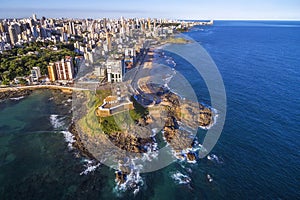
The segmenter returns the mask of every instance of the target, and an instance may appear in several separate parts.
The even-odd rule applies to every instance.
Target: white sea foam
[[[177,184],[189,184],[191,180],[192,179],[188,176],[183,174],[178,171],[171,175],[171,176],[175,181]]]
[[[212,176],[209,174],[207,174],[207,180],[210,182],[214,181],[213,180]]]
[[[50,121],[53,127],[56,129],[62,128],[64,125],[63,119],[58,117],[60,116],[59,115],[53,114],[51,115],[50,116]]]
[[[211,154],[207,156],[207,159],[214,162],[218,164],[222,164],[223,162],[223,160],[218,157],[218,156],[214,154]]]
[[[138,186],[133,192],[134,196],[135,195],[139,192],[140,188],[140,186]]]
[[[187,158],[187,162],[191,164],[196,164],[198,162],[195,160],[188,160]]]
[[[151,137],[154,137],[157,133],[158,129],[156,128],[154,128],[150,131],[152,131]]]
[[[172,149],[172,153],[175,158],[180,162],[186,161],[186,155],[181,152],[177,152],[173,150]]]
[[[147,149],[147,152],[143,154],[142,158],[137,158],[139,157],[134,158],[130,158],[124,159],[122,163],[120,162],[118,165],[118,171],[115,172],[118,173],[122,173],[121,169],[123,168],[127,168],[130,172],[130,173],[126,175],[125,181],[124,183],[120,183],[117,179],[115,180],[117,185],[114,189],[115,192],[120,193],[118,192],[132,191],[134,195],[136,195],[144,184],[144,182],[140,174],[140,172],[143,168],[145,166],[143,166],[145,162],[150,162],[157,158],[158,156],[158,144],[156,143],[151,143],[147,145],[146,144],[145,149]]]
[[[201,128],[205,130],[207,130],[214,126],[217,122],[217,119],[219,115],[218,116],[218,111],[214,108],[210,107],[211,110],[213,115],[213,123],[209,124],[211,125],[205,126],[198,126]]]
[[[143,153],[143,157],[140,159],[143,161],[152,161],[152,160],[157,158],[159,154],[158,149],[158,144],[156,143],[152,143],[154,144],[150,144],[146,146],[147,152],[145,153]]]
[[[172,57],[168,57],[166,60],[166,61],[168,65],[172,65],[172,67],[175,67],[176,66],[176,62],[174,61]]]
[[[18,101],[26,97],[22,96],[19,96],[21,97],[10,98],[10,100]]]
[[[95,162],[91,160],[86,159],[83,161],[87,163],[84,165],[86,168],[85,170],[80,173],[80,175],[86,175],[96,170],[100,165],[100,163],[95,163]]]
[[[68,131],[60,131],[63,133],[65,140],[68,144],[69,149],[73,149],[73,144],[75,141],[74,137],[72,133]]]
[[[194,144],[192,148],[188,148],[184,149],[179,152],[177,152],[173,150],[172,151],[173,156],[180,162],[185,162],[193,164],[195,164],[197,163],[197,159],[199,155],[199,152],[205,152],[206,150],[203,146],[196,141],[194,141]],[[194,154],[194,155],[196,159],[194,160],[190,160],[187,158],[187,154],[188,154],[190,153]]]
[[[126,175],[126,178],[124,183],[120,183],[117,179],[115,180],[117,184],[115,188],[115,191],[118,192],[124,192],[129,190],[133,191],[134,196],[135,195],[139,192],[141,185],[142,187],[144,183],[139,171],[141,170],[142,166],[140,165],[136,165],[132,159],[129,160],[127,164],[119,165],[119,169],[121,165],[122,166],[125,166],[129,168],[131,170],[129,174]],[[116,173],[120,173],[122,171],[116,171]]]

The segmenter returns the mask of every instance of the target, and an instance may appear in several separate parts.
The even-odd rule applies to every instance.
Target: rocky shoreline
[[[27,90],[27,89],[25,90],[13,90],[1,91],[0,89],[0,100],[6,100],[12,98],[16,98],[25,97],[31,94],[32,92],[32,90]]]
[[[93,156],[94,155],[90,153],[83,143],[79,134],[76,128],[76,126],[74,122],[72,122],[68,129],[70,133],[72,133],[73,136],[75,141],[72,145],[73,147],[79,151],[81,155],[90,159],[97,161],[97,159]]]
[[[71,94],[73,89],[71,88],[73,87],[67,87],[52,85],[36,85],[34,86],[30,86],[12,87],[0,88],[0,100],[5,100],[11,98],[15,98],[24,97],[29,95],[35,90],[59,90],[67,94]]]
[[[212,110],[200,104],[186,100],[182,100],[179,96],[163,88],[157,87],[154,85],[148,85],[149,91],[152,91],[154,95],[160,99],[159,104],[161,108],[166,114],[164,117],[164,124],[162,130],[163,136],[166,142],[172,147],[173,151],[179,154],[185,149],[192,148],[193,146],[193,138],[191,137],[191,133],[180,129],[179,122],[193,128],[204,127],[209,126],[214,123]],[[155,122],[155,117],[152,116],[151,110],[149,114],[138,120],[133,128],[124,131],[107,134],[100,133],[93,136],[81,131],[77,125],[77,121],[73,121],[68,128],[69,132],[72,133],[75,142],[72,145],[75,149],[79,151],[81,155],[95,161],[97,163],[99,163],[103,157],[103,152],[110,151],[111,145],[113,143],[115,149],[116,147],[129,153],[136,153],[140,155],[157,149],[151,149],[154,145],[155,141],[148,131],[144,127],[150,125]],[[30,95],[33,91],[28,89],[13,90],[2,92],[0,92],[0,99],[4,99],[13,98]],[[116,181],[123,184],[130,170],[121,165],[119,170],[116,174]],[[53,92],[53,97],[58,106],[61,104],[62,99],[65,101],[72,98],[72,94],[68,93],[60,92],[61,95],[56,95]],[[196,155],[192,152],[188,152],[185,156],[188,161],[192,161],[196,160]],[[146,137],[139,137],[139,134],[135,134],[134,132],[140,132],[149,133]],[[120,159],[124,156],[119,153],[116,153],[115,158]],[[110,156],[109,152],[105,157]],[[101,145],[99,148],[99,140]],[[111,142],[109,145],[107,141]],[[111,154],[115,153],[112,151]]]
[[[192,148],[194,142],[190,132],[180,129],[179,122],[196,130],[199,127],[208,127],[214,123],[213,112],[210,108],[204,106],[198,103],[180,99],[180,97],[170,91],[167,91],[161,88],[157,88],[155,95],[162,100],[159,104],[166,114],[162,131],[163,131],[163,136],[168,144],[171,146],[174,151],[178,153],[187,148]],[[103,155],[104,148],[107,148],[108,152],[111,144],[112,144],[116,147],[127,152],[140,154],[147,153],[148,149],[147,148],[152,146],[155,142],[148,128],[146,131],[145,126],[150,126],[155,120],[150,111],[148,115],[141,118],[133,127],[123,131],[117,131],[109,134],[99,133],[92,135],[80,130],[81,128],[74,121],[70,126],[69,130],[74,136],[76,142],[72,145],[77,149],[85,156],[92,159],[100,161]],[[187,159],[191,161],[196,159],[194,154],[188,152]],[[136,132],[148,133],[148,135],[141,137]],[[107,141],[111,141],[109,145]],[[123,156],[115,156],[119,158]]]

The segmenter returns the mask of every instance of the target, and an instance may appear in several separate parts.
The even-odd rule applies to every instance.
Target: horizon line
[[[255,19],[250,19],[252,18],[247,19],[241,18],[242,19],[234,18],[211,18],[193,19],[175,18],[169,17],[171,18],[163,17],[123,17],[126,19],[131,19],[135,18],[140,19],[148,19],[146,18],[155,19],[164,19],[173,20],[192,21],[199,21],[203,20],[204,21],[208,20],[221,21],[300,21],[300,17],[299,19],[289,19],[291,18],[283,19],[272,19],[268,18],[264,19],[263,18]],[[101,19],[105,18],[112,19],[118,19],[122,17],[121,15],[117,17],[93,17],[95,18],[89,17],[84,18],[76,17],[50,17],[42,16],[50,19],[92,19]],[[33,17],[31,16],[26,16],[28,17],[6,18],[1,18],[0,16],[0,20],[9,19],[7,20],[14,19],[24,19]]]

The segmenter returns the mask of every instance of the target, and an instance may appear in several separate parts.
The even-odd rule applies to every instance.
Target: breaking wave
[[[64,117],[60,117],[59,115],[53,114],[51,115],[50,116],[50,121],[54,129],[59,129],[63,128],[64,124],[65,126],[64,120],[63,122]]]
[[[21,97],[10,98],[10,100],[18,101],[26,97],[22,96],[19,96]]]
[[[115,180],[117,184],[115,188],[114,189],[115,192],[120,193],[118,192],[132,191],[135,196],[139,191],[140,189],[144,184],[144,182],[140,174],[140,170],[141,170],[143,166],[141,165],[136,165],[134,161],[134,159],[128,159],[128,161],[126,163],[122,164],[119,163],[119,170],[115,172],[116,176],[116,178]],[[130,172],[127,173],[122,171],[126,171],[125,170],[121,170],[125,168],[129,170]]]
[[[68,131],[60,131],[63,133],[65,140],[68,144],[69,149],[73,149],[73,144],[75,141],[75,139],[72,133]]]
[[[218,156],[214,154],[211,154],[207,156],[207,159],[215,163],[219,164],[223,164],[223,159],[218,157]]]
[[[90,160],[86,159],[83,161],[87,164],[83,165],[87,168],[85,170],[80,173],[80,175],[86,175],[96,170],[101,164],[99,162],[95,163],[97,162]]]
[[[177,171],[171,175],[171,178],[174,179],[177,184],[189,184],[191,182],[191,178],[188,176],[183,174],[178,171]]]

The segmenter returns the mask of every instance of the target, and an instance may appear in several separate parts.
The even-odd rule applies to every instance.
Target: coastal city
[[[124,75],[127,71],[141,63],[151,44],[161,42],[172,36],[175,32],[188,30],[191,27],[198,24],[211,24],[214,22],[189,22],[173,20],[155,19],[126,19],[122,17],[116,20],[104,18],[99,20],[87,19],[50,19],[43,17],[39,18],[33,13],[32,17],[23,19],[5,19],[0,21],[0,45],[1,65],[0,69],[1,75],[0,80],[3,86],[8,85],[12,86],[46,84],[71,85],[74,81],[79,70],[80,66],[86,66],[93,65],[94,73],[93,71],[94,79],[101,82],[121,82]]]
[[[180,129],[177,124],[177,120],[195,130],[199,127],[208,128],[215,123],[215,114],[213,110],[199,103],[183,99],[171,91],[162,83],[163,77],[159,78],[159,83],[152,82],[153,78],[160,75],[160,73],[152,73],[154,55],[163,57],[162,53],[155,52],[157,47],[167,44],[187,44],[192,42],[177,35],[181,32],[185,32],[195,26],[208,26],[213,25],[213,20],[202,22],[142,18],[126,19],[122,17],[118,19],[111,19],[105,18],[97,20],[89,19],[48,19],[44,17],[39,18],[34,14],[31,18],[2,20],[0,24],[1,42],[0,50],[1,65],[0,70],[1,78],[0,99],[19,100],[30,94],[35,90],[46,89],[62,91],[65,97],[69,96],[67,102],[72,102],[72,122],[68,129],[73,146],[84,156],[95,161],[95,166],[90,166],[87,170],[91,169],[109,157],[117,164],[115,181],[119,189],[125,188],[138,190],[140,177],[139,170],[128,166],[128,163],[118,163],[125,159],[135,159],[134,155],[128,157],[120,152],[124,150],[130,154],[147,154],[154,158],[158,151],[157,145],[153,136],[162,130],[165,142],[170,145],[174,155],[177,159],[195,163],[199,146],[193,140],[190,132]],[[132,181],[130,176],[136,176]],[[118,151],[113,150],[116,146]],[[209,174],[208,179],[212,180]]]
[[[96,0],[76,1],[67,0],[61,1],[12,0],[1,1],[0,12],[0,200],[114,200],[148,200],[257,199],[299,199],[300,161],[299,131],[300,127],[299,81],[300,73],[300,0],[256,0],[250,1],[232,0],[198,1],[194,0],[178,1],[159,0],[145,1],[136,0],[124,1],[119,0],[101,1]]]

